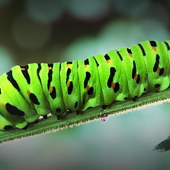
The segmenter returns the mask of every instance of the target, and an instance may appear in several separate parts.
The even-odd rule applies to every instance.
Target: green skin
[[[48,64],[43,63],[39,64],[34,63],[23,66],[14,66],[8,73],[4,73],[0,78],[0,130],[7,130],[13,128],[18,128],[22,129],[26,127],[29,122],[35,122],[40,115],[44,116],[51,112],[53,114],[57,115],[58,117],[63,114],[68,110],[75,111],[83,111],[90,107],[103,106],[111,104],[113,101],[117,100],[122,101],[130,98],[134,100],[138,97],[145,93],[152,91],[163,91],[169,87],[170,73],[170,69],[169,65],[170,61],[170,41],[163,42],[153,41],[146,41],[133,46],[130,48],[125,48],[125,47],[110,51],[105,55],[100,54],[90,57],[83,61],[77,61],[60,63]]]

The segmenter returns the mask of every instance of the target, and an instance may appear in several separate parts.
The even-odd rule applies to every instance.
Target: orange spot
[[[21,68],[21,70],[27,70],[25,68]]]
[[[157,70],[157,73],[160,73],[160,68],[158,66]]]
[[[67,68],[68,67],[72,64],[67,64]]]
[[[30,97],[30,93],[31,94],[29,90],[27,90],[27,93]]]
[[[153,50],[156,51],[157,51],[157,48],[156,47],[152,47]]]
[[[138,76],[138,74],[135,74],[135,80],[137,80]]]
[[[70,80],[68,80],[67,83],[67,89],[70,85]]]
[[[87,66],[89,65],[85,65],[85,68],[89,67]]]
[[[52,68],[53,67],[48,67],[48,70],[51,70]]]
[[[107,60],[108,65],[111,61],[112,60]]]
[[[130,52],[129,54],[132,59],[133,57],[131,53]]]
[[[49,92],[52,93],[53,91],[53,86],[50,86],[49,88]]]
[[[115,85],[115,84],[112,80],[111,86],[114,91]]]
[[[6,105],[1,103],[2,107],[5,109],[6,109]]]
[[[87,87],[86,88],[88,92],[90,88],[88,84],[87,83]]]

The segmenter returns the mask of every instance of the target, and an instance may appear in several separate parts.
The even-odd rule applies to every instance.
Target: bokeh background
[[[0,0],[0,74],[9,71],[12,66],[38,62],[36,63],[46,62],[50,63],[77,60],[82,60],[88,57],[99,53],[103,54],[109,50],[116,49],[124,46],[128,47],[139,42],[147,40],[157,40],[162,41],[170,39],[170,0],[160,0],[96,0]],[[161,153],[152,150],[155,146],[170,135],[170,103],[164,103],[163,105],[155,106],[151,106],[145,109],[114,117],[110,117],[106,123],[98,121],[54,133],[40,135],[0,145],[0,170],[22,169],[27,170],[34,169],[49,170],[80,169],[84,170],[99,169],[118,169],[145,170],[149,169],[159,170],[170,169],[170,152],[165,152]]]

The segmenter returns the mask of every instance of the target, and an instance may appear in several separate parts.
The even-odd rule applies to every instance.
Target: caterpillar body
[[[90,57],[83,61],[80,60],[69,62],[48,64],[44,63],[39,64],[35,63],[29,64],[25,66],[15,66],[8,72],[0,76],[0,130],[8,130],[12,128],[18,128],[22,129],[26,128],[28,123],[34,122],[38,119],[40,115],[45,117],[50,112],[58,116],[63,115],[67,110],[76,111],[83,111],[90,107],[103,106],[111,104],[113,101],[117,100],[122,101],[130,98],[134,100],[138,97],[145,93],[153,91],[163,91],[169,87],[170,77],[170,41],[161,42],[155,41],[145,41],[128,48],[120,48],[116,50],[111,50],[104,55],[100,54]]]

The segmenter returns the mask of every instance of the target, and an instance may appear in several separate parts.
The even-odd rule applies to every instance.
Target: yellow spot
[[[67,89],[70,85],[70,80],[68,80],[67,83]]]
[[[135,74],[135,80],[139,79],[138,78],[138,74]]]
[[[157,68],[157,72],[159,75],[160,71],[160,67]]]
[[[129,54],[132,59],[133,57],[131,53],[130,52]]]
[[[25,68],[21,68],[21,70],[27,70]]]
[[[67,67],[70,67],[71,64],[67,64]]]
[[[111,86],[114,91],[115,85],[115,84],[112,80]]]
[[[6,109],[6,105],[1,103],[2,107],[5,109]]]
[[[157,51],[157,48],[156,47],[152,47],[153,50],[156,51]]]
[[[53,67],[48,67],[48,70],[51,70],[52,68]]]
[[[30,97],[30,93],[31,94],[29,90],[27,90],[27,93]]]
[[[85,65],[85,68],[89,67],[87,66],[89,65]]]
[[[87,90],[88,92],[90,88],[88,84],[87,84],[86,88]]]
[[[53,86],[50,86],[49,88],[49,92],[52,93],[53,91]]]
[[[111,61],[112,60],[107,60],[108,65]]]

